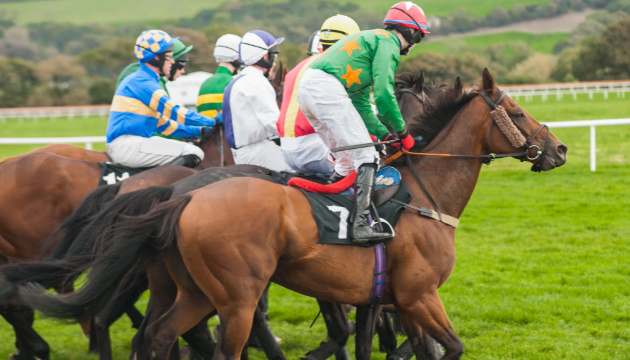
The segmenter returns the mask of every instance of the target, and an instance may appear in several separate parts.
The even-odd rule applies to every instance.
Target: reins
[[[495,154],[491,154],[491,145],[493,129],[495,121],[494,116],[491,125],[488,144],[489,154],[446,154],[410,152],[403,147],[396,153],[392,156],[385,159],[385,164],[389,164],[404,155],[406,164],[410,169],[419,185],[434,207],[440,221],[447,224],[452,225],[444,221],[442,214],[437,204],[422,181],[412,161],[411,156],[459,157],[462,158],[485,158],[484,163],[490,165],[491,161],[500,158],[515,157],[519,157],[522,162],[526,158],[531,161],[539,159],[532,167],[532,171],[542,171],[542,166],[543,156],[548,143],[550,130],[546,124],[542,124],[534,134],[529,139],[525,140],[524,146],[524,151],[519,153]],[[485,91],[478,92],[488,104],[493,111],[497,109],[507,96],[507,94],[497,88],[501,95],[495,103]],[[547,136],[542,150],[538,145],[532,145],[531,141],[541,132],[543,128],[547,128]],[[424,92],[420,95],[406,86],[398,92],[400,93],[409,93],[415,96],[425,107],[424,96]],[[416,208],[406,203],[405,207],[419,211],[421,215],[426,216],[422,211],[431,209]],[[532,147],[537,149],[535,157],[530,157],[529,154]],[[400,101],[400,95],[396,98]]]

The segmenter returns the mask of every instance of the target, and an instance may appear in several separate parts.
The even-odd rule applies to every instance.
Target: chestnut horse
[[[0,264],[11,263],[10,259],[21,260],[38,260],[45,241],[64,219],[72,213],[89,193],[97,187],[100,176],[100,165],[94,162],[74,159],[46,152],[33,152],[0,164],[0,181],[4,184],[0,190],[0,209],[6,209],[0,213]],[[45,341],[32,329],[33,311],[24,307],[15,299],[7,304],[0,304],[0,313],[15,329],[18,352],[15,359],[48,359],[49,348]],[[162,185],[179,180],[181,172],[178,166],[167,166],[147,171],[138,179],[145,186]],[[205,154],[203,165],[210,166],[219,166],[221,157],[218,146],[208,132],[200,145]],[[101,190],[100,199],[104,201],[113,197],[120,187],[109,186]],[[88,205],[84,218],[100,209],[100,203]],[[229,150],[225,157],[229,164],[234,164]],[[185,169],[186,177],[195,171]],[[75,148],[69,144],[65,149]]]
[[[375,256],[370,248],[320,245],[318,232],[308,201],[300,190],[251,178],[235,178],[218,182],[158,205],[146,215],[128,219],[123,226],[119,226],[113,240],[93,264],[90,279],[79,291],[65,297],[46,294],[36,286],[24,286],[20,292],[26,303],[52,316],[70,313],[83,314],[95,298],[102,303],[109,294],[99,281],[114,282],[124,279],[127,273],[146,268],[154,258],[162,256],[177,285],[178,295],[169,311],[146,329],[148,352],[155,359],[166,359],[176,339],[213,311],[217,311],[222,324],[217,341],[215,359],[238,359],[248,338],[253,314],[259,298],[268,282],[272,281],[299,293],[328,301],[361,305],[369,303]],[[411,208],[403,212],[397,227],[395,238],[387,243],[388,256],[383,304],[393,304],[413,345],[417,357],[422,359],[428,334],[446,348],[444,360],[459,359],[463,351],[463,345],[450,324],[437,290],[448,278],[455,264],[454,228],[438,221],[420,216]],[[542,150],[542,154],[528,154],[537,168],[548,171],[565,164],[567,147],[508,97],[503,98],[488,70],[484,69],[482,83],[477,91],[457,98],[452,92],[441,93],[426,113],[410,122],[409,130],[415,137],[423,136],[424,153],[483,155],[491,150],[498,155],[521,153],[520,160],[526,160],[526,149],[517,148],[508,140],[509,132],[491,130],[494,120],[484,94],[495,102],[499,100],[517,131]],[[410,161],[411,168],[404,164],[395,164],[413,195],[412,207],[433,207],[432,202],[418,184],[414,172],[421,172],[423,181],[442,213],[459,219],[472,195],[484,158],[419,156]]]
[[[15,225],[15,236],[6,241],[3,237],[3,215],[19,215],[19,213],[9,214],[0,214],[0,265],[9,263],[7,257],[23,260],[37,260],[42,250],[43,242],[61,222],[65,218],[77,207],[79,203],[98,183],[100,168],[96,163],[103,161],[111,161],[105,153],[86,149],[68,144],[55,144],[36,149],[24,155],[0,160],[0,169],[3,175],[11,175],[16,179],[23,177],[41,180],[33,182],[29,188],[32,192],[11,197],[11,201],[40,209],[37,214],[41,217],[39,227],[30,227],[40,231],[31,238],[23,236],[20,232],[20,222],[12,222],[11,218],[6,218],[6,223]],[[166,166],[151,170],[133,177],[119,186],[109,186],[93,195],[93,199],[86,201],[75,218],[71,222],[76,230],[85,225],[90,216],[98,212],[102,204],[108,201],[120,191],[121,194],[152,186],[168,185],[184,177],[192,175],[195,171],[186,168]],[[23,308],[15,298],[5,306],[0,303],[0,312],[15,329],[18,352],[14,357],[21,359],[48,358],[49,348],[45,341],[32,329],[33,316],[31,309]],[[214,131],[206,133],[200,144],[205,156],[198,169],[202,169],[234,164],[232,153],[226,141],[221,127],[216,127]],[[98,345],[103,359],[110,358],[108,327],[110,322],[104,321],[99,326],[100,330],[96,335],[106,343]],[[276,92],[281,92],[287,69],[282,64],[271,84]],[[24,163],[37,158],[49,168],[39,173],[33,173],[33,166]],[[5,199],[3,195],[11,194],[11,186],[6,186],[0,192],[0,207]],[[58,195],[53,199],[35,199],[35,193]],[[12,238],[21,240],[18,244],[23,249],[14,249]],[[22,173],[13,173],[9,165],[23,169]],[[10,297],[12,290],[7,288],[4,295]],[[41,184],[48,184],[48,188],[40,187]],[[64,250],[56,249],[62,256]],[[65,184],[61,190],[57,184]],[[71,193],[71,189],[78,190]]]

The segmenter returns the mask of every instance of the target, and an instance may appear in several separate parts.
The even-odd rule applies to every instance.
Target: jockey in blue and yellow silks
[[[200,148],[192,144],[154,136],[156,132],[166,136],[197,137],[202,135],[203,127],[213,127],[219,119],[212,119],[196,113],[174,103],[160,85],[159,76],[164,73],[169,73],[174,61],[172,57],[172,44],[176,40],[161,30],[151,30],[143,33],[136,42],[135,53],[141,64],[137,71],[123,80],[116,91],[111,108],[107,129],[107,143],[108,153],[114,162],[131,167],[145,167],[172,164],[194,167],[202,160],[204,155]]]

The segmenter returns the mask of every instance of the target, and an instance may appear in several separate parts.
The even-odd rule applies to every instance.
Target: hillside
[[[48,21],[59,22],[68,22],[76,24],[103,23],[118,24],[132,22],[136,23],[143,22],[160,21],[194,16],[200,11],[224,6],[220,0],[188,0],[177,2],[166,0],[110,0],[104,1],[82,0],[36,0],[29,1],[4,3],[0,4],[0,12],[5,12],[19,24],[35,23]],[[461,7],[474,15],[486,15],[496,7],[501,6],[508,8],[513,4],[545,4],[550,0],[432,0],[418,3],[429,16],[444,16]],[[338,2],[356,4],[368,10],[380,11],[384,12],[396,2],[392,0],[341,0]],[[228,3],[237,3],[241,0],[233,1]]]

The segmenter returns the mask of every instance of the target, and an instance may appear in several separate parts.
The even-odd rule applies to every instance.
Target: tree
[[[84,77],[87,72],[81,63],[75,58],[70,57],[66,55],[60,55],[56,57],[42,62],[37,65],[36,76],[41,85],[36,98],[31,101],[33,105],[43,105],[41,96],[47,97],[53,105],[77,105],[90,103],[90,97],[84,87]]]
[[[0,81],[0,107],[19,107],[25,105],[28,97],[33,93],[34,89],[37,84],[37,80],[35,74],[35,64],[29,61],[18,59],[11,59],[0,56],[0,74],[2,74],[2,81]]]
[[[133,51],[135,39],[123,38],[119,38],[111,42],[93,49],[82,52],[78,57],[79,61],[83,64],[90,75],[103,77],[112,79],[116,79],[122,70],[128,65],[136,60]]]
[[[174,37],[179,37],[182,42],[187,45],[193,45],[193,50],[188,54],[190,59],[186,66],[186,71],[189,72],[201,71],[212,72],[217,67],[213,55],[213,48],[208,41],[207,37],[201,32],[190,29],[165,26],[164,30]]]
[[[599,46],[599,51],[603,58],[602,63],[607,69],[610,76],[617,79],[625,79],[630,78],[630,18],[626,20],[612,24],[608,27],[602,36]]]

